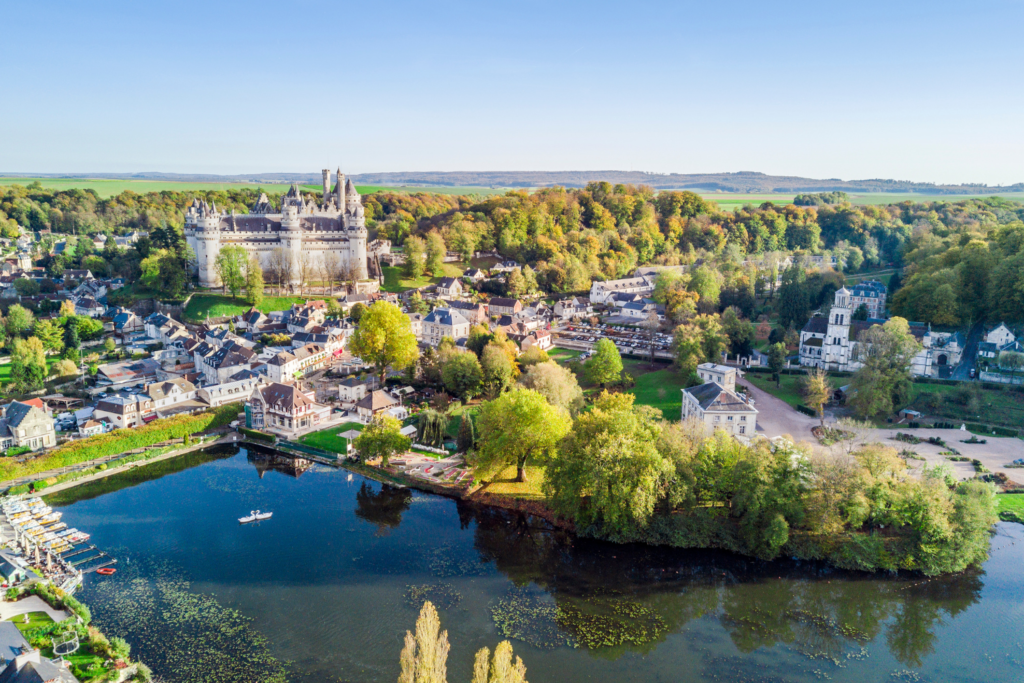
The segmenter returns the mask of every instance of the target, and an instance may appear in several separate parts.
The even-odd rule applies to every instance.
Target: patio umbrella
[[[34,558],[35,556],[34,563],[37,565],[41,564],[40,563],[40,550],[38,545],[34,545]]]
[[[52,555],[49,548],[46,553],[46,569],[51,572],[53,568],[53,560]]]

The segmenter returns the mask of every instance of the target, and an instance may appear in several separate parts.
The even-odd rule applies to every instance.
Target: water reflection
[[[518,587],[535,586],[552,596],[554,609],[546,609],[526,591],[502,606],[519,612],[518,622],[528,621],[521,613],[536,614],[530,627],[539,635],[549,632],[552,620],[569,642],[617,656],[628,651],[649,652],[669,634],[705,615],[716,615],[738,650],[745,653],[783,643],[808,656],[837,662],[858,657],[864,645],[882,636],[894,657],[907,666],[920,666],[924,657],[934,651],[936,628],[980,600],[982,572],[937,578],[877,576],[838,571],[819,564],[782,561],[767,563],[717,552],[691,551],[632,545],[617,545],[578,539],[539,520],[521,514],[461,503],[458,508],[462,525],[475,525],[474,544],[484,561],[491,562]],[[523,640],[531,641],[530,630],[522,623],[516,623]],[[539,636],[539,640],[558,641],[550,636]]]
[[[412,499],[412,491],[385,485],[375,486],[364,480],[356,493],[356,507],[354,512],[357,517],[372,524],[377,527],[377,535],[385,535],[400,525],[402,520],[402,514],[409,509]]]

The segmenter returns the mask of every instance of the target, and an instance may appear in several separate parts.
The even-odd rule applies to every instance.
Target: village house
[[[522,303],[517,299],[502,297],[495,297],[490,299],[488,306],[488,312],[490,316],[514,315],[522,311]]]
[[[22,402],[15,401],[0,408],[0,448],[5,449],[13,447],[27,447],[34,451],[56,445],[56,440],[53,417],[46,410],[40,399],[34,399]]]
[[[329,356],[325,348],[316,344],[308,344],[291,352],[283,351],[277,354],[267,362],[268,375],[271,381],[285,383],[293,381],[298,375],[325,367],[329,361]]]
[[[232,375],[241,370],[248,369],[256,353],[250,349],[234,342],[229,341],[212,353],[202,358],[202,362],[196,361],[196,370],[202,372],[207,382],[213,384],[219,384],[225,382]]]
[[[473,282],[480,282],[488,278],[485,272],[477,268],[470,268],[465,270],[462,277]]]
[[[265,386],[255,387],[246,406],[246,422],[248,428],[262,430],[288,437],[296,436],[328,420],[332,408],[315,402],[313,392],[305,393],[295,386],[275,382]]]
[[[590,317],[594,312],[589,300],[582,297],[572,297],[574,298],[562,300],[556,303],[554,307],[554,313],[556,317],[564,321],[573,320]]]
[[[451,301],[446,303],[446,307],[457,311],[472,324],[485,324],[488,320],[488,314],[486,305],[478,302],[460,301]]]
[[[356,412],[361,422],[368,424],[373,417],[381,413],[386,413],[397,419],[404,419],[409,416],[407,409],[396,399],[387,392],[382,390],[374,390],[367,394],[356,403]]]
[[[98,435],[106,432],[107,428],[105,423],[89,419],[78,427],[78,432],[80,436],[84,438]]]
[[[123,337],[144,330],[145,326],[142,319],[132,311],[128,309],[120,308],[115,313],[113,317],[113,321],[115,333]]]
[[[356,403],[362,399],[376,387],[377,382],[375,377],[370,376],[365,379],[361,379],[355,376],[351,376],[341,381],[338,386],[340,404],[348,410],[353,410]]]
[[[90,297],[79,297],[75,303],[75,315],[93,318],[97,318],[103,316],[106,311],[106,307]]]
[[[267,383],[264,376],[251,371],[242,371],[232,376],[226,383],[201,387],[196,390],[196,398],[215,408],[230,403],[246,400],[256,388]]]
[[[99,400],[96,405],[93,418],[97,420],[105,420],[117,428],[132,428],[141,426],[158,417],[154,411],[152,399],[147,395],[115,395]]]
[[[638,294],[644,297],[654,292],[654,280],[646,277],[635,277],[616,280],[602,281],[596,281],[592,283],[590,298],[591,304],[606,304],[613,294]]]
[[[756,419],[758,411],[735,392],[736,368],[710,363],[704,363],[697,367],[698,376],[706,380],[703,384],[682,390],[682,419],[694,418],[705,424],[708,429],[721,429],[732,435],[749,438],[756,434]]]
[[[436,292],[438,296],[447,298],[452,297],[457,298],[463,294],[463,286],[461,282],[458,278],[444,277],[436,284]]]
[[[161,413],[174,406],[195,399],[196,395],[196,386],[182,378],[169,378],[167,380],[147,385],[145,391],[152,402],[153,409]]]
[[[128,360],[100,365],[96,376],[97,386],[107,389],[116,389],[143,385],[157,380],[157,375],[160,370],[160,363],[153,359],[142,359],[140,360]]]
[[[424,315],[419,313],[408,313],[407,316],[410,322],[410,328],[414,336],[418,339],[422,338]]]
[[[445,336],[455,340],[469,336],[470,322],[456,310],[448,308],[437,308],[426,316],[423,321],[422,341],[435,348]]]

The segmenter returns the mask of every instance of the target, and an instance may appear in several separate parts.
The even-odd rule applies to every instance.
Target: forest
[[[523,190],[485,198],[424,193],[374,193],[363,197],[371,233],[390,240],[399,249],[409,236],[441,235],[448,250],[461,253],[466,261],[477,251],[494,251],[531,267],[542,290],[556,294],[586,292],[592,280],[629,277],[639,265],[712,265],[722,275],[720,309],[754,297],[765,269],[776,271],[784,256],[796,256],[807,276],[837,281],[821,257],[832,256],[842,276],[893,268],[898,274],[890,293],[893,313],[911,320],[956,326],[979,320],[1021,321],[1024,311],[1024,204],[997,198],[917,203],[908,201],[884,206],[853,206],[838,192],[801,196],[804,206],[764,203],[727,211],[689,191],[657,191],[647,186],[594,182],[581,189],[547,188],[531,192]],[[89,190],[49,190],[31,186],[0,187],[0,233],[11,238],[19,224],[33,230],[72,235],[117,234],[137,229],[152,233],[134,249],[89,253],[86,246],[67,257],[45,257],[50,272],[80,265],[92,255],[95,270],[131,278],[140,276],[155,283],[166,282],[157,265],[162,258],[168,272],[188,259],[180,238],[186,205],[198,195],[222,209],[243,212],[256,200],[259,190],[123,193],[105,200]],[[181,291],[184,278],[171,277],[173,289]]]

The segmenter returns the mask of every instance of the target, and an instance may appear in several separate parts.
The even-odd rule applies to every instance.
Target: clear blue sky
[[[838,2],[481,2],[207,1],[59,2],[5,2],[0,43],[4,98],[0,104],[0,172],[314,172],[341,164],[344,171],[633,169],[660,172],[756,171],[817,177],[910,179],[919,181],[1008,183],[1024,181],[1024,0]]]

